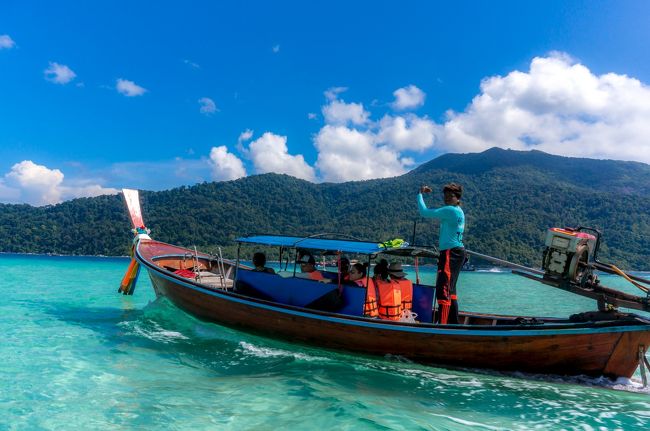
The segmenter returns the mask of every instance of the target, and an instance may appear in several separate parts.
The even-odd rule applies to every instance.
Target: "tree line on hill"
[[[636,163],[558,157],[535,151],[527,152],[492,149],[479,154],[447,154],[431,161],[404,175],[392,178],[334,184],[330,183],[316,184],[279,174],[256,175],[233,181],[205,183],[158,192],[141,192],[141,200],[146,224],[152,231],[152,237],[160,241],[212,251],[221,245],[226,255],[233,256],[236,249],[233,239],[251,232],[302,236],[325,232],[334,232],[379,242],[394,238],[412,241],[415,221],[415,244],[437,244],[438,225],[433,220],[419,218],[415,196],[420,185],[427,184],[437,189],[451,180],[464,185],[463,208],[466,214],[465,244],[469,249],[527,265],[540,266],[546,228],[584,225],[601,229],[605,235],[600,257],[627,268],[650,270],[648,255],[650,240],[650,166]],[[48,253],[86,255],[127,255],[131,240],[130,225],[120,195],[77,199],[52,206],[0,205],[0,250],[6,252]],[[434,193],[425,198],[429,207],[442,205],[441,193]]]

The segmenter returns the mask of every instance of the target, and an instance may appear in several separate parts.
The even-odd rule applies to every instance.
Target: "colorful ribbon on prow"
[[[119,287],[118,292],[127,295],[132,295],[135,287],[140,270],[140,266],[134,256],[135,247],[133,247],[131,253],[131,260],[128,267],[126,272],[121,282]]]
[[[138,190],[123,189],[123,194],[129,214],[133,227],[132,231],[134,235],[133,244],[131,248],[131,260],[119,287],[118,292],[128,296],[133,294],[140,270],[140,265],[135,258],[135,250],[138,242],[142,239],[150,239],[149,235],[150,231],[145,227],[140,207]]]

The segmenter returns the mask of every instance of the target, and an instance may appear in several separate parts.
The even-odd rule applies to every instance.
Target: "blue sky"
[[[445,152],[477,152],[493,146],[521,149],[535,148],[557,154],[650,162],[650,3],[642,1],[436,2],[232,2],[40,2],[4,0],[0,5],[0,202],[50,204],[75,197],[111,193],[121,186],[157,190],[203,181],[226,180],[263,172],[282,172],[313,181],[342,181],[399,175]]]

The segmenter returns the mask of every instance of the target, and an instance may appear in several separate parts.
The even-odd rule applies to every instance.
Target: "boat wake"
[[[592,377],[584,375],[570,376],[566,376],[517,372],[501,372],[478,369],[467,369],[468,372],[499,377],[513,377],[518,379],[522,379],[522,382],[541,383],[551,383],[575,385],[615,390],[635,393],[650,394],[650,387],[644,386],[640,379],[635,376],[631,378],[620,378],[613,380],[604,376],[596,377]]]
[[[259,346],[242,340],[239,344],[239,351],[243,354],[260,358],[279,358],[281,357],[285,358],[289,357],[297,360],[310,361],[323,361],[327,358],[308,355],[308,354],[275,348]]]
[[[650,394],[650,386],[644,387],[642,382],[635,379],[620,378],[613,382],[612,389],[625,391],[630,392]]]
[[[584,375],[572,376],[566,376],[517,372],[504,372],[482,369],[454,368],[435,368],[417,363],[398,355],[384,355],[385,361],[373,361],[365,362],[359,361],[360,368],[380,370],[386,372],[410,376],[416,378],[422,382],[435,383],[439,385],[448,385],[456,387],[480,387],[490,381],[492,385],[511,387],[511,389],[529,389],[534,390],[547,383],[563,385],[574,385],[643,394],[650,394],[650,387],[644,387],[640,376],[635,375],[631,378],[620,378],[613,380],[603,376],[597,377],[592,377]],[[478,376],[480,376],[488,377],[488,381]],[[491,381],[490,377],[494,377],[497,380]]]
[[[133,334],[156,342],[169,343],[175,343],[189,338],[179,332],[163,328],[159,323],[153,320],[147,319],[146,320],[124,321],[118,323],[118,326]]]

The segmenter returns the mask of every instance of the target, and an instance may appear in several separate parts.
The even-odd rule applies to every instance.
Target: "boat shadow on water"
[[[140,309],[127,309],[104,307],[77,307],[65,304],[40,304],[39,309],[46,314],[69,325],[84,328],[94,332],[111,354],[131,354],[135,351],[145,351],[191,367],[211,370],[220,375],[244,375],[250,377],[275,374],[276,369],[283,369],[292,362],[299,361],[309,364],[332,362],[335,352],[326,352],[315,355],[307,349],[297,349],[278,341],[241,332],[225,327],[198,320],[175,307],[165,298],[159,298]]]

